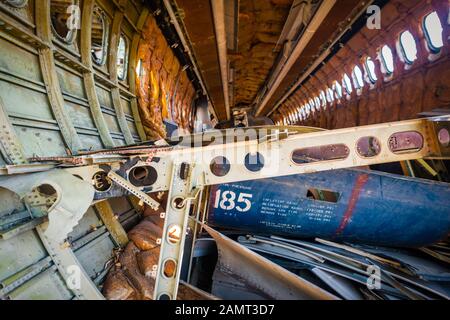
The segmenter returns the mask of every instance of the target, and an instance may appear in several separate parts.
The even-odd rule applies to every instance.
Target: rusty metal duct
[[[230,120],[230,113],[228,72],[227,45],[226,32],[225,21],[225,17],[224,0],[212,0],[211,5],[213,14],[217,45],[220,68],[223,90],[226,113],[227,120]]]
[[[307,28],[293,49],[292,52],[278,74],[274,75],[274,79],[273,84],[269,87],[268,91],[264,96],[261,102],[257,104],[255,115],[259,116],[266,105],[294,64],[298,59],[309,42],[315,34],[318,28],[324,20],[336,3],[336,0],[324,0],[318,9]]]

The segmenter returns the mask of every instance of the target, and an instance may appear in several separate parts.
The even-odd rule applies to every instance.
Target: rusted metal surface
[[[176,2],[179,9],[179,14],[181,17],[192,44],[193,50],[203,77],[211,98],[219,120],[226,120],[227,117],[221,76],[215,32],[214,31],[214,21],[211,6],[209,0],[177,0]]]
[[[236,71],[236,78],[233,85],[235,89],[235,106],[247,106],[253,103],[256,95],[268,76],[271,69],[275,67],[273,64],[282,46],[277,46],[278,40],[289,13],[292,2],[292,0],[272,1],[248,0],[241,0],[239,3],[239,20],[238,43],[238,51],[234,54],[230,55],[230,59],[234,64]]]
[[[359,11],[361,6],[366,5],[366,2],[361,0],[350,0],[339,2],[332,8],[318,28],[315,34],[305,47],[300,57],[294,64],[272,96],[266,106],[261,112],[262,116],[268,113],[276,102],[277,103],[284,93],[303,71],[306,66],[314,61],[314,57],[319,54],[322,47],[326,42],[333,38],[333,36],[341,26],[345,25],[346,21],[351,15],[351,14]]]
[[[296,299],[311,299],[334,300],[338,298],[313,284],[303,279],[259,255],[254,253],[240,244],[209,227],[204,225],[205,230],[214,238],[218,247],[219,255],[219,265],[224,271],[240,277],[245,282],[263,292],[273,299],[295,300]]]
[[[338,128],[415,118],[419,113],[447,107],[449,102],[449,59],[450,49],[446,40],[450,32],[447,22],[448,6],[445,2],[439,1],[422,2],[418,1],[402,1],[394,0],[387,3],[381,10],[382,25],[380,30],[370,30],[365,26],[346,43],[309,79],[302,84],[281,106],[278,112],[271,117],[276,121],[291,112],[288,107],[291,102],[297,108],[303,105],[315,96],[319,95],[320,91],[332,86],[334,80],[342,82],[342,77],[345,72],[351,77],[354,65],[359,65],[366,78],[365,63],[365,57],[371,57],[375,64],[375,70],[378,80],[373,84],[366,82],[362,90],[355,90],[350,94],[346,94],[344,88],[344,97],[327,104],[327,109],[316,112],[307,120],[300,123],[327,128]],[[436,11],[440,18],[443,28],[444,45],[438,54],[433,54],[427,47],[427,42],[421,22],[425,16],[432,11]],[[398,37],[404,30],[409,30],[414,37],[417,49],[417,58],[411,66],[400,60]],[[394,55],[394,72],[392,76],[387,76],[381,72],[382,64],[379,51],[381,46],[386,45],[390,47]]]

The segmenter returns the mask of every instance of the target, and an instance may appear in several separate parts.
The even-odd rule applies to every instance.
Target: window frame
[[[317,111],[319,111],[321,107],[321,102],[319,97],[317,96],[315,96],[313,100],[314,100],[315,107]]]
[[[362,90],[364,87],[364,78],[363,73],[359,65],[355,65],[353,68],[352,72],[353,84],[355,89],[358,90]],[[360,79],[356,74],[356,70],[359,70],[360,75]]]
[[[432,53],[436,54],[440,53],[444,45],[443,32],[443,26],[437,11],[431,11],[433,12],[429,12],[427,15],[426,14],[422,20],[422,29],[426,40],[427,46],[427,47]],[[426,26],[426,19],[432,15],[434,14],[436,15],[441,27],[441,32],[442,46],[438,48],[433,45],[432,41]]]
[[[351,95],[352,91],[353,93],[353,88],[351,79],[348,75],[347,73],[344,73],[342,80],[343,84],[342,82],[344,88],[348,95]],[[350,85],[350,88],[348,88],[348,85]],[[348,78],[348,82],[347,84],[347,80]]]
[[[6,0],[5,2],[6,4],[11,6],[15,8],[20,8],[18,9],[25,8],[28,4],[28,0]]]
[[[380,55],[381,61],[383,65],[385,72],[387,76],[391,76],[395,71],[395,59],[394,54],[392,50],[389,45],[385,44],[380,49]],[[387,65],[385,57],[383,50],[384,48],[388,48],[392,57],[392,71],[390,71]]]
[[[336,98],[337,99],[339,100],[342,99],[343,95],[343,89],[341,84],[337,81],[338,80],[334,81],[333,86]],[[338,88],[339,86],[339,90]]]
[[[400,33],[399,38],[399,45],[401,53],[402,56],[406,64],[411,65],[418,59],[418,55],[417,44],[416,39],[415,39],[413,34],[408,30],[404,30],[404,31]],[[411,36],[414,42],[415,50],[415,58],[416,59],[412,60],[409,59],[404,46],[403,44],[402,37],[403,35],[407,34],[408,32]]]
[[[55,37],[59,40],[68,45],[70,45],[74,44],[78,34],[78,30],[76,29],[68,30],[66,37],[62,37],[56,30],[52,21],[51,16],[51,0],[50,2],[50,23],[52,32]],[[80,6],[80,1],[78,0],[72,0],[72,5]]]
[[[375,84],[378,80],[378,77],[375,71],[376,67],[375,61],[369,56],[367,56],[364,61],[364,66],[367,73],[368,78],[371,84]],[[373,68],[373,75],[369,67],[368,61],[370,60],[371,61],[374,67]],[[373,77],[374,75],[375,77],[375,78]]]
[[[332,104],[334,101],[334,91],[329,87],[327,87],[325,94],[326,94],[326,98],[328,102],[328,103]]]
[[[109,34],[110,22],[108,19],[106,12],[100,8],[101,7],[96,6],[93,11],[92,18],[93,19],[96,14],[101,18],[103,25],[102,46],[103,50],[103,54],[101,60],[95,58],[92,52],[92,35],[91,38],[91,58],[93,63],[100,67],[105,65],[108,59],[109,43]],[[92,19],[91,21],[91,25],[92,27]]]
[[[119,76],[118,67],[119,65],[117,61],[116,60],[117,77],[119,81],[125,81],[127,78],[128,71],[129,55],[129,41],[127,37],[122,33],[121,33],[119,37],[119,41],[118,48],[116,49],[119,49],[120,44],[120,40],[123,39],[125,44],[124,62],[123,64],[124,68],[123,77],[121,77]],[[117,59],[119,58],[119,50],[117,50]]]

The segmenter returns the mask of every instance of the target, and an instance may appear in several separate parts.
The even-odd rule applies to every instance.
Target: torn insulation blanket
[[[139,44],[137,61],[138,65],[136,81],[138,101],[141,118],[146,133],[149,139],[156,139],[165,138],[167,133],[163,120],[174,123],[184,131],[190,132],[192,125],[192,106],[195,95],[195,90],[186,73],[166,41],[153,16],[149,16],[142,31],[142,38]]]

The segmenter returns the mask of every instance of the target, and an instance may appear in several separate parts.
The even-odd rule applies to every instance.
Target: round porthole
[[[261,170],[264,166],[264,159],[263,155],[258,152],[254,153],[248,153],[245,158],[245,166],[249,171],[253,172],[257,172]]]
[[[450,136],[449,132],[446,128],[442,128],[438,133],[438,139],[440,143],[443,147],[448,147],[450,143]]]
[[[230,170],[231,167],[229,162],[227,158],[222,156],[218,156],[211,161],[210,168],[211,171],[215,176],[222,177],[228,174]]]
[[[38,185],[37,190],[42,196],[47,197],[57,196],[57,192],[54,187],[49,184],[43,184],[39,186]]]
[[[154,184],[157,180],[158,178],[158,174],[155,168],[151,166],[137,166],[133,168],[132,168],[129,173],[129,179],[131,183],[135,186],[139,187],[144,186],[150,186]]]
[[[167,236],[167,240],[170,244],[174,245],[179,243],[181,239],[181,235],[182,231],[181,227],[178,225],[170,225],[168,228]]]
[[[158,300],[171,300],[171,296],[170,295],[166,293],[162,293],[158,298]]]
[[[360,156],[365,158],[369,158],[377,156],[381,151],[381,145],[379,141],[376,137],[368,136],[370,137],[363,137],[358,140],[357,145],[357,151]]]
[[[177,267],[177,263],[173,260],[171,259],[169,259],[165,261],[163,265],[163,275],[167,278],[172,278],[175,276]]]
[[[185,206],[185,202],[183,197],[177,196],[178,197],[174,197],[172,201],[172,208],[176,210],[182,210]]]
[[[99,171],[93,175],[92,180],[95,190],[96,190],[100,192],[105,192],[109,190],[112,186],[112,182],[105,171]]]

